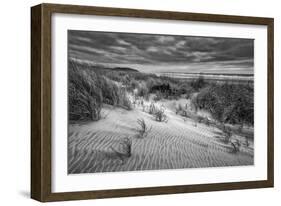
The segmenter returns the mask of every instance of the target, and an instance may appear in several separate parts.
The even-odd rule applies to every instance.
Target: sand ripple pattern
[[[68,139],[68,171],[70,174],[81,173],[89,173],[127,171],[146,170],[174,169],[189,168],[216,167],[232,166],[253,165],[253,152],[241,152],[234,154],[229,152],[230,148],[218,143],[216,139],[212,136],[212,129],[200,125],[195,128],[190,124],[179,120],[171,120],[168,124],[156,122],[148,116],[139,111],[132,117],[128,118],[129,113],[123,113],[120,115],[119,111],[111,113],[107,119],[100,122],[83,125],[70,125]],[[130,138],[132,142],[132,156],[123,161],[114,154],[112,148],[117,148],[124,137]],[[152,125],[152,129],[146,138],[139,139],[134,136],[136,124],[134,120],[138,117],[146,118],[146,122],[150,125]]]

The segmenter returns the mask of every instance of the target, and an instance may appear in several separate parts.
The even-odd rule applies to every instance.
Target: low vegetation
[[[160,106],[160,107],[155,105],[154,103],[150,103],[150,105],[146,107],[144,104],[143,109],[143,111],[148,113],[152,115],[156,121],[161,122],[167,122],[168,120],[168,118],[166,114],[165,113],[165,108],[164,106]]]
[[[149,113],[157,122],[168,122],[168,117],[164,107],[159,106],[159,101],[163,101],[171,99],[175,100],[180,99],[190,99],[190,105],[184,104],[178,104],[175,108],[175,113],[186,119],[188,118],[193,120],[195,125],[202,123],[208,126],[213,125],[219,127],[218,125],[233,124],[240,125],[238,129],[241,133],[244,125],[254,126],[254,92],[252,84],[228,83],[227,82],[213,83],[206,81],[201,75],[199,78],[189,81],[139,72],[136,70],[128,68],[108,68],[78,63],[74,61],[69,61],[69,93],[68,91],[69,117],[70,120],[89,120],[96,121],[102,118],[102,109],[104,104],[110,105],[128,110],[141,106],[143,111]],[[139,137],[144,138],[147,134],[148,129],[144,120],[138,119],[139,131]],[[228,131],[224,128],[223,133],[225,142],[230,142],[232,131]],[[199,116],[197,110],[206,110],[212,118]],[[248,139],[245,144],[249,145]],[[149,104],[143,102],[149,102]]]
[[[132,153],[132,140],[130,138],[126,137],[122,139],[120,140],[122,141],[120,141],[118,149],[116,149],[113,147],[112,146],[110,147],[112,151],[115,154],[113,155],[117,157],[121,160],[122,164],[123,164],[125,160],[131,157]]]
[[[69,73],[68,99],[69,111],[69,120],[89,120],[96,121],[101,119],[101,111],[103,104],[107,104],[124,108],[128,110],[132,110],[132,105],[127,93],[126,89],[124,88],[116,82],[103,75],[103,73],[95,69],[88,65],[79,65],[75,62],[69,61],[68,71]]]
[[[230,128],[225,126],[226,125],[221,126],[223,127],[222,132],[223,130],[223,136],[222,134],[223,138],[223,139],[225,143],[229,143],[232,136],[232,132]]]
[[[234,140],[236,141],[231,141],[230,143],[232,147],[232,151],[230,152],[235,153],[236,153],[240,151],[241,143],[239,140]]]
[[[150,127],[148,127],[145,121],[143,120],[145,119],[139,119],[137,120],[138,126],[139,126],[137,130],[138,134],[136,136],[137,138],[141,138],[142,139],[146,137],[147,137],[148,133],[152,130],[152,126]]]
[[[165,113],[165,109],[163,108],[158,108],[156,107],[154,112],[153,115],[156,121],[161,122],[166,122],[166,123],[168,122],[168,118],[166,114]]]
[[[248,85],[232,84],[225,83],[221,84],[212,84],[204,88],[192,99],[192,103],[194,104],[197,109],[204,109],[210,112],[215,119],[222,123],[239,124],[243,123],[251,125],[255,124],[254,123],[254,102],[253,87]]]
[[[74,63],[70,61],[69,70],[69,90],[68,97],[69,111],[69,120],[91,120],[96,121],[101,118],[101,110],[103,101],[104,101],[101,88],[98,85],[99,78],[95,73],[91,73],[78,69]]]
[[[182,104],[178,104],[175,109],[175,113],[184,117],[188,118],[192,118],[192,116],[194,116],[190,111],[188,108],[187,104],[186,104],[183,106]]]

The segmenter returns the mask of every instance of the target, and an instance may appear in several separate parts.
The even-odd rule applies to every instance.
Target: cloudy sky
[[[145,34],[117,33],[87,31],[82,31],[68,30],[68,47],[69,57],[81,60],[90,61],[97,64],[103,64],[111,66],[125,66],[134,68],[144,72],[191,72],[232,73],[253,73],[254,41],[250,39],[218,38],[208,37],[180,36]]]

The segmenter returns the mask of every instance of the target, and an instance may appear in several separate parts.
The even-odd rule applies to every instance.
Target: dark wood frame
[[[51,4],[41,4],[31,8],[31,197],[42,202],[53,201],[73,200],[101,198],[132,196],[170,194],[177,193],[200,192],[226,190],[258,188],[273,187],[274,181],[274,97],[273,69],[274,19],[269,18],[206,14],[144,10],[113,8]],[[267,26],[268,42],[268,48],[267,52],[268,56],[267,70],[268,80],[268,129],[267,136],[268,140],[267,157],[267,180],[261,181],[254,181],[223,183],[175,186],[169,186],[142,188],[90,191],[55,193],[52,193],[51,188],[51,118],[52,120],[51,111],[51,15],[54,13],[61,13],[87,15],[116,16],[125,17],[150,18],[161,19],[209,22],[235,23],[244,24],[263,25]]]

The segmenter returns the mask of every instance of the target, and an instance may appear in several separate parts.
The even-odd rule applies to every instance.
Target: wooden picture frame
[[[273,72],[274,20],[269,18],[238,16],[192,13],[128,9],[69,5],[47,4],[41,4],[31,8],[31,198],[44,202],[103,198],[166,194],[198,192],[227,190],[260,188],[273,187],[274,181],[274,143],[273,139],[274,133],[274,79]],[[51,45],[51,16],[55,13],[59,13],[83,15],[90,15],[155,19],[176,20],[199,22],[215,22],[237,24],[263,25],[267,27],[267,77],[268,81],[267,88],[268,117],[267,122],[267,180],[256,181],[230,182],[225,183],[185,185],[172,185],[168,186],[121,189],[98,190],[92,191],[66,192],[54,193],[51,188],[52,183],[51,140],[51,127],[52,115],[51,100],[52,96],[51,91]]]

